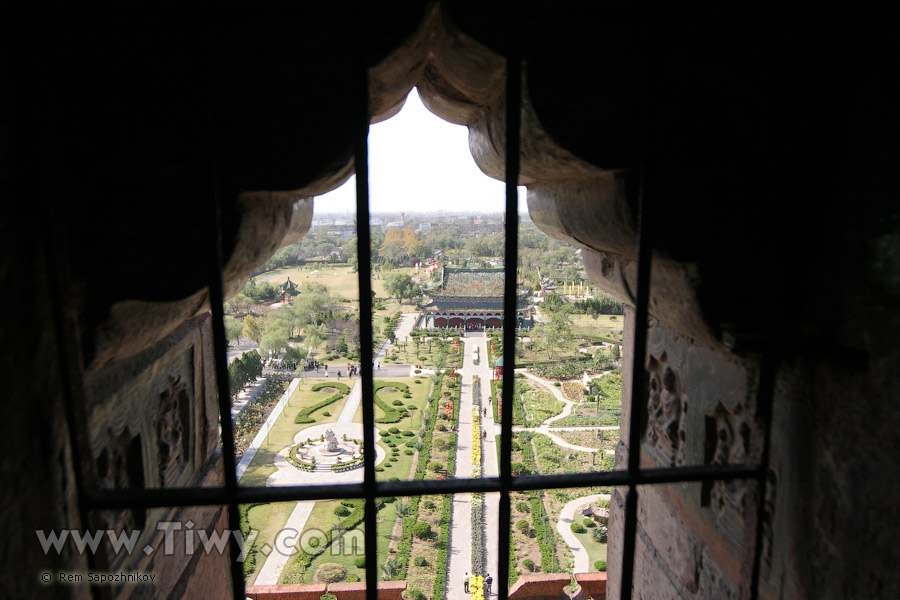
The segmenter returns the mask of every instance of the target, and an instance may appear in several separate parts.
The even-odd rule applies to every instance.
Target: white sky
[[[448,123],[427,110],[413,87],[401,112],[390,119],[370,126],[368,139],[370,212],[424,212],[444,209],[449,212],[471,211],[480,213],[503,212],[505,203],[505,184],[483,174],[469,152],[467,127]],[[314,199],[314,213],[355,213],[355,175],[337,189]],[[519,212],[525,212],[525,187],[519,186]]]

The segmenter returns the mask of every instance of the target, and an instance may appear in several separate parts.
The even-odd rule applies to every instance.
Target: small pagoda
[[[288,302],[292,303],[295,296],[299,295],[298,286],[288,278],[281,286],[281,302],[283,303]]]

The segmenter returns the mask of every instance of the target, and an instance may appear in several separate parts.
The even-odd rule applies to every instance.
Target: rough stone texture
[[[542,599],[559,599],[568,598],[563,589],[571,582],[571,575],[563,573],[544,573],[538,574],[522,575],[509,591],[509,600]]]

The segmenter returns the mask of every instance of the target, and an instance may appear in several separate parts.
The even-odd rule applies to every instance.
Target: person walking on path
[[[470,593],[469,582],[469,576],[468,572],[465,573],[464,582],[464,590],[466,594]]]
[[[484,579],[484,591],[485,597],[489,597],[491,594],[491,588],[492,578],[490,575],[486,575],[488,576]]]

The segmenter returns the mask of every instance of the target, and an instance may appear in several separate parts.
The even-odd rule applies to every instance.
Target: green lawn
[[[394,399],[402,402],[404,406],[412,405],[417,408],[409,411],[409,416],[397,423],[389,424],[377,424],[382,436],[379,445],[385,450],[387,457],[385,461],[378,466],[385,470],[376,473],[376,478],[380,480],[387,480],[394,476],[404,480],[411,479],[413,474],[415,454],[407,456],[406,451],[414,449],[406,443],[420,439],[416,436],[403,436],[402,431],[411,431],[416,434],[421,426],[424,408],[431,386],[430,377],[419,377],[417,378],[389,378],[376,380],[387,382],[395,381],[409,386],[411,398],[404,398],[401,391],[388,391],[384,388],[378,392],[378,398],[389,405],[393,405]],[[391,427],[397,427],[402,432],[398,435],[390,435],[388,432]],[[376,404],[375,409],[375,416],[376,420],[383,416],[383,412]],[[387,443],[394,443],[399,450],[399,454],[393,455],[392,450]],[[398,460],[391,462],[393,456]],[[417,379],[421,383],[414,383]]]
[[[304,583],[312,583],[317,568],[324,563],[337,563],[345,568],[348,576],[355,574],[363,581],[365,580],[365,569],[356,567],[353,561],[364,555],[363,546],[364,525],[360,524],[357,528],[345,535],[343,549],[334,544],[313,560],[310,566],[298,579]],[[334,513],[335,508],[341,504],[338,500],[318,501],[313,509],[301,535],[301,539],[312,537],[311,530],[316,529],[323,532],[334,529],[339,519]],[[387,561],[392,531],[397,518],[396,509],[396,502],[390,502],[378,511],[377,529],[378,561],[379,566]],[[293,563],[289,561],[282,576],[281,582],[297,581],[298,575],[293,567]]]
[[[278,503],[263,504],[252,508],[248,511],[248,518],[251,529],[260,531],[254,542],[255,547],[261,547],[264,543],[274,548],[276,534],[283,528],[288,518],[296,505],[295,501]],[[257,554],[255,566],[252,571],[246,574],[246,579],[248,586],[253,584],[267,557]]]
[[[582,534],[575,534],[587,551],[589,560],[589,571],[596,572],[597,570],[594,563],[599,560],[607,561],[607,544],[596,542],[593,538],[591,532],[593,528],[587,528],[586,532]],[[576,521],[583,524],[583,520],[578,520],[578,516],[580,515],[580,511],[576,511]]]
[[[514,425],[537,426],[545,420],[561,413],[565,405],[551,393],[538,384],[516,380],[517,396],[514,406]]]
[[[273,463],[274,457],[277,452],[293,444],[294,437],[300,430],[311,426],[311,424],[295,424],[294,419],[301,410],[317,403],[334,393],[333,387],[313,392],[310,388],[322,379],[301,381],[282,413],[273,426],[268,436],[268,443],[261,446],[240,480],[240,485],[248,487],[264,487],[268,476],[277,470]],[[320,423],[335,422],[350,394],[328,406],[315,412],[312,416]],[[330,416],[323,416],[326,411]]]
[[[326,285],[332,295],[348,299],[356,303],[359,297],[358,290],[358,274],[348,266],[307,265],[300,267],[286,267],[260,274],[256,278],[257,282],[267,281],[278,287],[289,278],[302,288],[302,284],[308,281],[312,281]],[[371,282],[372,288],[378,298],[387,298],[387,294],[384,288],[384,277],[388,273],[375,273]],[[405,273],[415,277],[415,268],[404,268],[391,271]],[[403,312],[415,312],[415,307],[410,304],[403,304]],[[392,313],[396,308],[396,300],[386,301],[395,305],[390,308]]]

